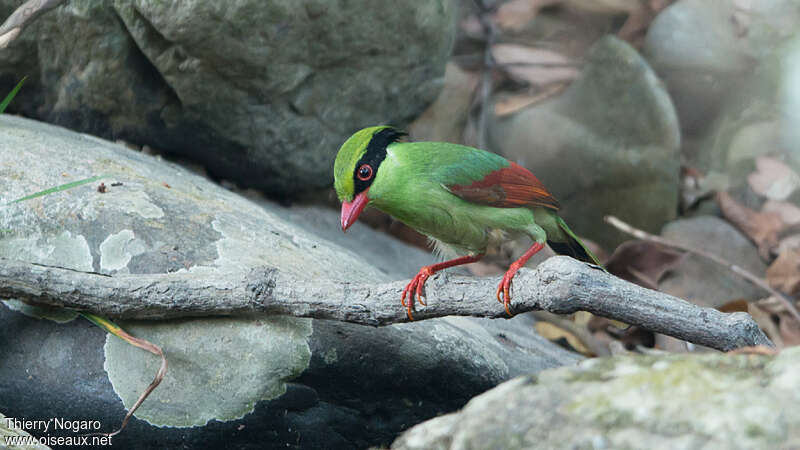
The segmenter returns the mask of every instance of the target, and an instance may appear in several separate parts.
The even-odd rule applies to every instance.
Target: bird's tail
[[[572,257],[581,261],[597,265],[603,267],[598,259],[578,237],[574,234],[561,217],[555,215],[555,219],[563,233],[567,238],[565,242],[556,242],[548,240],[548,244],[555,253]]]

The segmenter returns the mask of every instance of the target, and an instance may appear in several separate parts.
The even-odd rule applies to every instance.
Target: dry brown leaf
[[[749,184],[753,191],[767,198],[774,200],[786,200],[796,189],[800,188],[800,176],[796,173],[787,165],[778,159],[770,157],[758,157],[756,160],[756,172],[751,173],[747,178]]]
[[[779,315],[779,321],[778,328],[780,332],[785,347],[800,345],[800,327],[797,321],[792,318],[788,313],[783,313]]]
[[[724,216],[735,226],[748,236],[758,247],[759,253],[764,260],[771,260],[771,255],[778,245],[779,241],[778,237],[780,232],[785,228],[785,224],[779,215],[772,213],[758,212],[738,203],[727,192],[719,191],[716,198]]]
[[[759,308],[766,312],[770,314],[777,315],[781,313],[786,312],[786,308],[785,304],[775,297],[771,296],[759,300],[755,302]]]
[[[790,249],[779,254],[773,263],[768,268],[766,272],[766,277],[769,284],[774,288],[784,292],[792,296],[800,295],[800,249]]]
[[[569,84],[565,82],[563,83],[556,83],[551,85],[539,92],[535,94],[526,93],[509,96],[495,103],[495,115],[500,116],[509,115],[538,103],[557,95],[563,91]]]
[[[607,270],[618,277],[651,289],[657,289],[659,281],[664,274],[678,265],[685,258],[685,253],[680,252],[650,241],[626,241],[617,248],[605,264]]]
[[[578,71],[576,67],[570,65],[570,60],[560,53],[550,50],[514,44],[497,44],[492,47],[492,54],[496,63],[504,69],[515,80],[529,83],[533,85],[543,85],[558,82],[568,82],[577,77]]]
[[[557,341],[563,338],[573,348],[580,353],[586,355],[593,355],[576,336],[570,332],[559,327],[551,323],[543,321],[536,321],[535,328],[538,334],[551,341]]]
[[[518,31],[524,28],[538,13],[542,8],[558,4],[563,0],[512,0],[505,3],[501,4],[494,16],[494,23],[503,29],[513,31]]]
[[[730,313],[731,312],[747,312],[749,303],[743,299],[736,299],[722,305],[716,308],[717,309],[722,312]]]

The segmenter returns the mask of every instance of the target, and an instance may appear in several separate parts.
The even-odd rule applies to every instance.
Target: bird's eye
[[[372,167],[368,164],[363,164],[363,165],[359,167],[357,174],[358,179],[362,181],[366,181],[372,178],[373,172],[373,171]]]

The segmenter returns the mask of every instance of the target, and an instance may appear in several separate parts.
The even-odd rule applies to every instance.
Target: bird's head
[[[335,189],[342,204],[341,217],[341,223],[343,232],[352,225],[369,202],[368,191],[373,182],[379,175],[379,168],[386,156],[387,147],[405,134],[389,126],[376,126],[360,130],[347,139],[338,152],[334,165]]]

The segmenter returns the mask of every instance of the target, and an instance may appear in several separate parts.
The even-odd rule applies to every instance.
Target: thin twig
[[[486,40],[483,58],[483,69],[481,83],[481,108],[479,113],[478,128],[477,132],[478,148],[488,148],[486,133],[489,111],[489,104],[492,88],[492,79],[495,63],[492,51],[497,35],[494,23],[489,16],[490,8],[486,7],[482,0],[475,0],[478,10],[478,19],[481,24],[486,35]]]
[[[6,20],[0,27],[0,49],[5,48],[19,36],[24,28],[43,13],[60,5],[65,0],[28,0],[16,9]]]
[[[763,289],[782,302],[792,316],[800,323],[800,313],[790,299],[786,298],[783,294],[773,288],[763,279],[735,264],[729,263],[717,255],[695,247],[692,247],[657,236],[636,228],[628,224],[613,216],[606,216],[605,221],[618,229],[639,239],[655,242],[666,246],[675,248],[700,256],[716,263],[726,268],[755,285]]]

